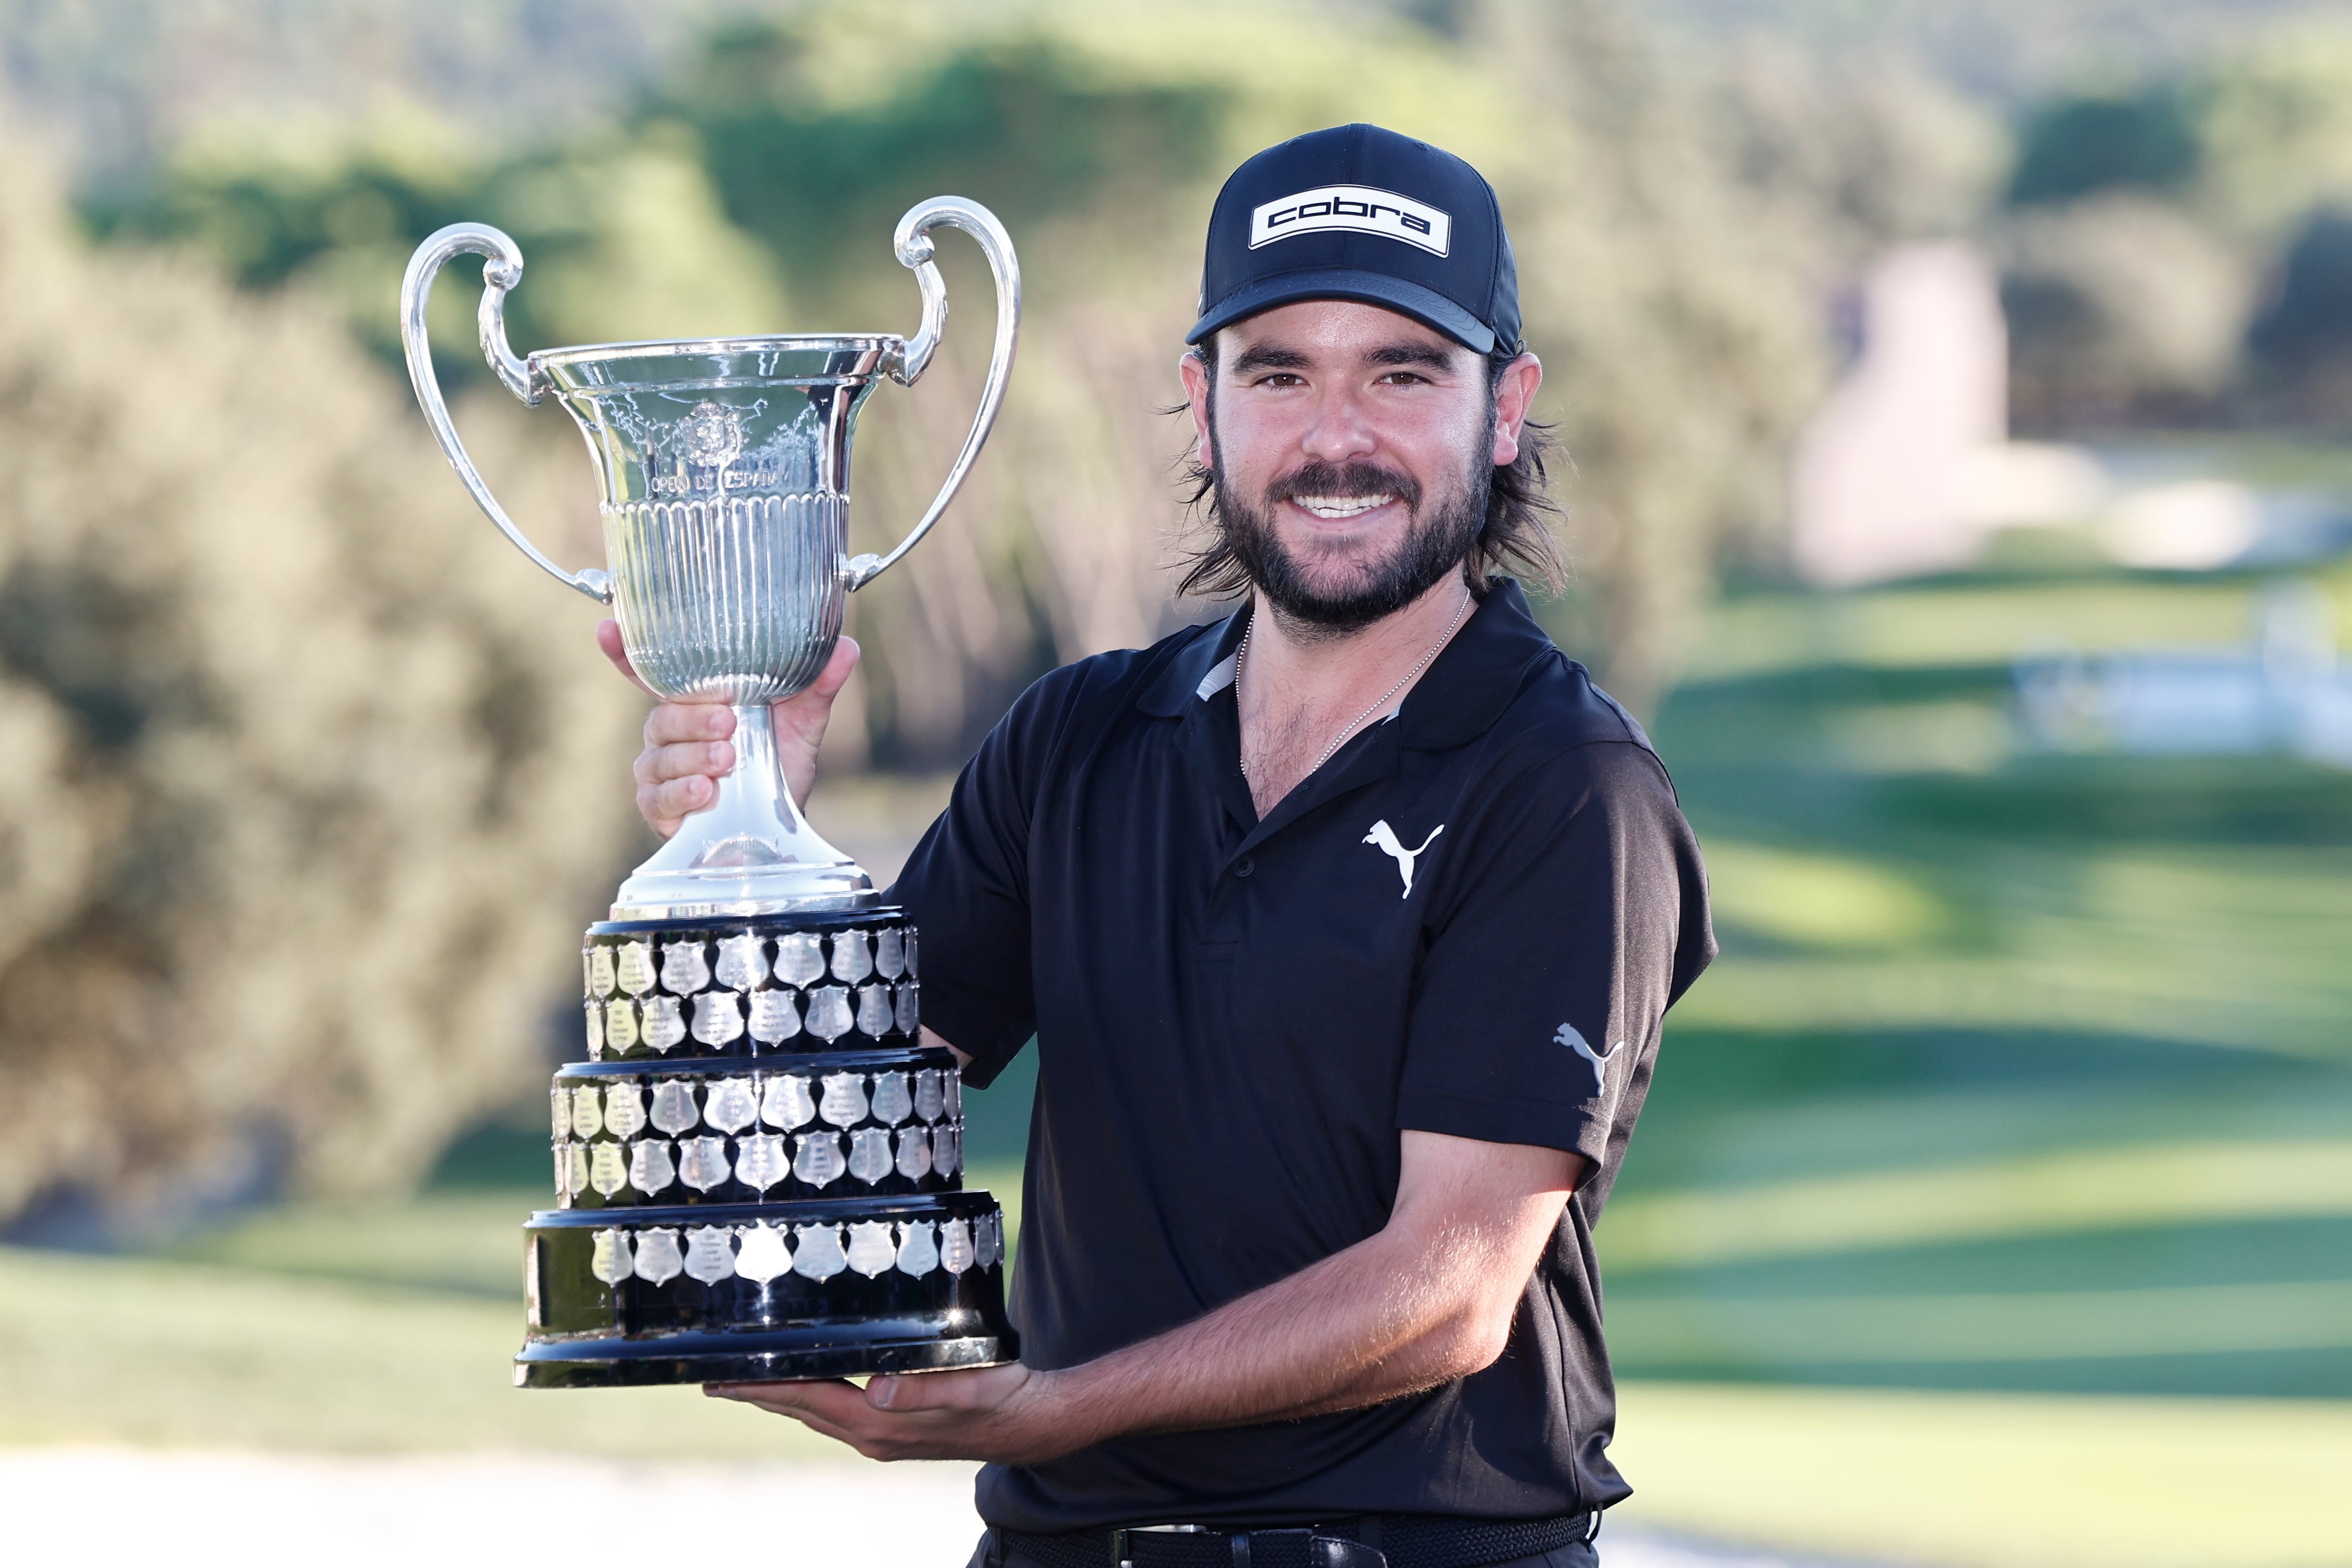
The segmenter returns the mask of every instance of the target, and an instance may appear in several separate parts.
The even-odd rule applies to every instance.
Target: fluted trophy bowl
[[[944,196],[910,209],[894,237],[898,259],[916,273],[924,311],[917,334],[793,335],[593,345],[514,355],[505,339],[503,299],[520,279],[523,258],[511,238],[487,225],[456,224],[427,238],[411,260],[403,291],[402,328],[413,384],[443,450],[490,521],[542,569],[614,610],[632,668],[661,697],[723,699],[735,709],[737,763],[711,807],[696,814],[620,887],[611,915],[624,921],[866,908],[877,899],[868,874],[811,829],[781,777],[770,705],[806,688],[826,666],[841,630],[845,597],[896,563],[937,521],[969,471],[1001,405],[1017,335],[1020,280],[1010,237],[985,207]],[[467,458],[440,395],[425,335],[425,306],[436,273],[467,252],[486,257],[479,321],[483,352],[503,384],[530,405],[553,396],[579,425],[597,472],[606,567],[570,574],[539,552],[508,517]],[[991,367],[975,422],[932,505],[888,555],[847,554],[851,444],[859,407],[881,377],[911,386],[930,362],[945,326],[946,300],[929,234],[942,224],[971,233],[992,268],[999,307]]]

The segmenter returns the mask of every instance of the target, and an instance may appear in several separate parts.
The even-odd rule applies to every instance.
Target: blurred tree
[[[1722,87],[1708,106],[1736,176],[1776,209],[1802,213],[1816,255],[1843,271],[1898,242],[1967,235],[1978,226],[2011,159],[2006,132],[1996,115],[1956,93],[1905,55],[1891,53],[1861,64],[1835,62],[1769,39],[1753,39],[1728,53]]]
[[[641,704],[587,653],[585,610],[522,567],[450,483],[399,392],[351,343],[331,312],[296,291],[256,302],[182,261],[83,250],[61,204],[20,154],[0,199],[0,407],[12,481],[0,503],[0,733],[13,746],[0,829],[0,1097],[28,1109],[0,1149],[0,1214],[80,1208],[89,1225],[133,1224],[282,1180],[319,1193],[377,1189],[419,1176],[451,1133],[525,1089],[545,1058],[572,940],[630,837],[619,772]],[[482,431],[482,456],[526,513],[580,510],[497,425]]]
[[[757,0],[0,0],[0,90],[48,137],[82,190],[139,181],[188,138],[227,117],[258,123],[331,122],[394,101],[457,121],[487,145],[523,146],[576,134],[609,118],[665,57],[711,20]]]
[[[2232,381],[2250,296],[2251,276],[2242,256],[2175,205],[2114,192],[2063,205],[2030,209],[2007,221],[1996,235],[2002,260],[2002,301],[2010,321],[2012,423],[2027,431],[2112,426],[2148,419],[2178,419],[2209,404]]]
[[[1654,696],[1723,550],[1768,540],[1778,506],[1778,442],[1817,374],[1806,277],[1848,229],[1939,225],[1966,202],[1966,117],[1928,92],[1855,94],[1842,122],[1785,100],[1772,111],[1786,163],[1865,132],[1890,143],[1840,168],[1746,176],[1730,165],[1724,124],[1607,0],[1549,7],[1463,0],[1435,17],[1446,31],[1300,7],[1215,9],[1180,19],[1146,6],[964,9],[815,3],[715,32],[664,80],[630,127],[479,165],[453,139],[394,125],[227,156],[193,142],[141,199],[99,216],[110,235],[194,239],[254,285],[298,279],[345,300],[364,337],[389,352],[389,291],[406,245],[461,213],[499,223],[521,241],[531,269],[511,307],[521,345],[773,324],[824,331],[912,318],[907,277],[881,258],[898,212],[940,189],[979,195],[1016,226],[1029,270],[1029,331],[1009,413],[951,527],[855,606],[872,657],[864,690],[877,758],[933,766],[960,758],[1018,687],[1049,664],[1155,634],[1172,616],[1158,559],[1179,526],[1164,475],[1181,432],[1149,412],[1176,395],[1172,364],[1195,290],[1202,220],[1225,170],[1279,137],[1369,114],[1458,150],[1495,175],[1515,220],[1542,239],[1520,245],[1533,344],[1600,358],[1553,383],[1578,467],[1566,484],[1581,580],[1559,626],[1637,704]],[[875,402],[860,443],[859,531],[876,543],[920,510],[976,389],[978,365],[952,337],[931,387]],[[434,318],[454,363],[471,365],[469,302],[454,288]],[[986,285],[952,239],[942,249],[961,320]]]
[[[2336,354],[2322,345],[2332,229],[2326,209],[2352,205],[2352,21],[2316,11],[2256,27],[2204,58],[2141,84],[2063,93],[2028,116],[2009,191],[2011,209],[1994,225],[2011,329],[2013,410],[2023,426],[2046,431],[2087,426],[2313,415],[2342,398],[2329,388]],[[2266,272],[2275,279],[2259,322],[2252,279]]]
[[[889,227],[913,204],[941,190],[985,190],[997,216],[1019,228],[1095,205],[1115,190],[1127,205],[1157,207],[1168,188],[1199,179],[1215,149],[1228,94],[1209,81],[1156,80],[1113,73],[1051,31],[1030,26],[1002,31],[902,26],[883,33],[856,8],[840,6],[720,29],[662,86],[652,110],[696,127],[730,218],[767,242],[801,275],[837,289],[872,269],[857,237]],[[879,47],[892,65],[877,79],[871,54]],[[870,90],[845,93],[842,75]]]
[[[1786,446],[1825,370],[1813,284],[1828,272],[1814,201],[1739,180],[1708,124],[1702,96],[1622,7],[1597,0],[1488,0],[1467,36],[1481,87],[1507,104],[1508,132],[1464,150],[1496,178],[1519,258],[1528,340],[1549,366],[1542,406],[1555,414],[1577,468],[1560,488],[1590,617],[1562,618],[1562,639],[1589,650],[1611,690],[1643,708],[1662,694],[1727,555],[1781,537]]]
[[[1921,62],[1937,79],[1981,102],[2005,106],[2033,102],[2094,71],[2138,78],[2173,73],[2224,50],[2255,28],[2284,19],[2341,12],[2340,0],[1649,0],[1643,10],[1677,45],[1702,51],[1725,40],[1766,36],[1798,45],[1833,67],[1843,61],[1866,70],[1873,54],[1897,52]]]
[[[2099,193],[2120,190],[2168,193],[2182,190],[2198,172],[2201,152],[2195,100],[2178,82],[2158,82],[2128,91],[2063,95],[2028,116],[2007,195],[2013,204],[2023,205],[2064,202]]]
[[[2352,18],[2313,16],[2266,30],[2217,59],[2210,68],[2201,130],[2208,152],[2192,205],[2199,216],[2257,257],[2270,282],[2247,330],[2246,416],[2345,426],[2352,420]]]
[[[781,271],[767,250],[726,221],[691,130],[673,121],[655,120],[625,135],[614,128],[493,165],[469,162],[472,151],[446,122],[404,111],[343,125],[244,126],[192,139],[138,192],[85,201],[84,218],[98,236],[115,241],[192,246],[247,289],[301,284],[341,306],[359,338],[393,366],[401,363],[395,302],[400,279],[415,242],[443,225],[467,218],[499,223],[523,247],[531,287],[514,295],[509,331],[520,351],[567,343],[762,330],[785,312]],[[472,300],[453,280],[435,300],[433,331],[444,377],[458,385],[488,383],[475,340]],[[469,259],[459,275],[478,275]]]
[[[2312,16],[2260,32],[2212,58],[2200,81],[2198,132],[2202,151],[2200,177],[2189,197],[2196,210],[2222,233],[2266,247],[2284,247],[2313,209],[2324,205],[2352,206],[2352,17]]]
[[[2303,420],[2352,426],[2352,211],[2328,206],[2312,214],[2287,249],[2275,282],[2248,333],[2248,345],[2262,373],[2257,391],[2290,405],[2281,411]]]
[[[476,180],[469,155],[450,126],[430,116],[408,110],[375,116],[357,125],[309,115],[210,128],[176,146],[151,180],[133,191],[105,191],[81,204],[93,234],[105,239],[186,242],[202,250],[232,281],[249,289],[287,284],[328,250],[372,247],[442,226],[470,196]]]

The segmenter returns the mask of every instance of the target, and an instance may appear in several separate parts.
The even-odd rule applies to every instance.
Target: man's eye
[[[1391,384],[1408,384],[1423,383],[1426,379],[1416,373],[1400,370],[1390,373],[1381,379],[1384,383]]]
[[[1260,379],[1257,384],[1268,386],[1290,386],[1303,384],[1298,376],[1290,373],[1272,373]]]

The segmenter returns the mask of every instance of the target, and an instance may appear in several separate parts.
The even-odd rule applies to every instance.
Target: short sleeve
[[[956,781],[949,805],[920,840],[887,896],[908,909],[918,929],[921,1022],[972,1058],[964,1078],[973,1088],[986,1088],[1034,1032],[1027,868],[1034,741],[1043,693],[1034,687],[994,728]]]
[[[1598,742],[1568,748],[1488,795],[1480,819],[1457,826],[1468,843],[1432,912],[1433,926],[1413,994],[1398,1120],[1401,1129],[1576,1151],[1604,1169],[1649,1080],[1664,1013],[1713,954],[1698,848],[1655,756],[1636,742]]]

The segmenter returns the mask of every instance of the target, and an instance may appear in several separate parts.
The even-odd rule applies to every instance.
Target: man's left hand
[[[846,1381],[707,1384],[706,1393],[798,1419],[814,1429],[876,1459],[977,1459],[1007,1464],[1036,1463],[1067,1455],[1097,1439],[1068,1409],[1057,1375],[1015,1363],[992,1368],[876,1376],[863,1391]]]

